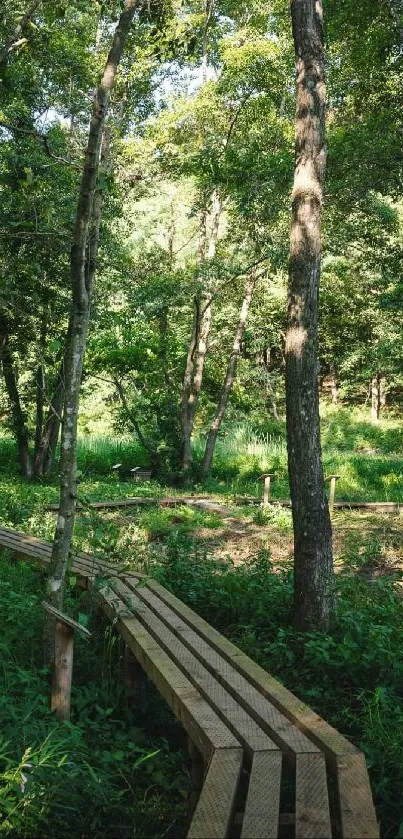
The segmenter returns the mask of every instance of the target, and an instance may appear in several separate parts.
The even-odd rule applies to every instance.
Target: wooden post
[[[51,709],[58,720],[65,721],[70,719],[71,688],[73,665],[74,630],[78,630],[87,637],[91,637],[91,633],[82,625],[62,613],[44,601],[42,605],[49,614],[56,619],[55,628],[55,648],[51,705]]]
[[[269,504],[270,496],[271,480],[274,480],[276,476],[274,473],[263,473],[259,478],[259,480],[264,480],[264,489],[263,502],[263,506],[267,506]]]
[[[325,480],[330,480],[329,501],[329,509],[331,513],[334,507],[335,493],[336,485],[336,481],[342,476],[336,475],[330,475],[325,478]]]
[[[63,721],[70,719],[70,706],[73,660],[74,630],[62,621],[56,621],[55,634],[55,652],[52,691],[51,704],[51,709],[58,720]]]

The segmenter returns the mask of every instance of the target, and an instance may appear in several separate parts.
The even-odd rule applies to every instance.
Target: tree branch
[[[32,18],[36,10],[40,4],[41,0],[34,0],[34,1],[21,18],[10,37],[6,42],[0,52],[0,65],[4,62],[11,51],[21,45],[27,39],[20,39],[20,37],[27,25]]]

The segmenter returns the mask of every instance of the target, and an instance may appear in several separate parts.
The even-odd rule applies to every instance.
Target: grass
[[[390,416],[377,423],[371,422],[368,411],[329,406],[323,403],[321,410],[323,461],[325,475],[335,473],[341,475],[337,487],[337,499],[349,501],[403,501],[403,432],[399,420]],[[218,441],[213,464],[212,475],[205,484],[205,489],[222,495],[243,496],[259,496],[263,493],[258,478],[264,472],[274,472],[278,476],[272,485],[272,498],[289,498],[289,489],[284,424],[270,421],[270,431],[254,429],[251,425],[239,425],[227,430]],[[195,456],[200,459],[203,447],[203,440],[195,442]]]
[[[68,595],[66,609],[74,614],[84,611],[88,616],[93,637],[90,645],[76,638],[75,664],[71,722],[60,724],[54,720],[49,707],[50,689],[49,674],[42,665],[43,610],[40,605],[42,589],[40,572],[25,563],[11,564],[2,555],[0,569],[0,618],[2,626],[0,649],[3,688],[0,704],[0,835],[27,837],[40,836],[74,838],[78,836],[107,837],[174,837],[185,831],[189,778],[183,733],[156,692],[142,690],[134,703],[123,687],[122,670],[122,644],[110,627],[100,621],[88,596]]]

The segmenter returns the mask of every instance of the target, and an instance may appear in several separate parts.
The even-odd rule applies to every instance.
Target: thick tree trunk
[[[0,66],[4,61],[10,52],[19,44],[19,40],[21,35],[32,18],[40,4],[42,0],[35,0],[28,8],[24,15],[21,18],[15,29],[9,38],[0,50]]]
[[[204,480],[209,473],[219,430],[224,417],[230,395],[236,375],[237,364],[240,351],[241,343],[244,332],[254,287],[254,278],[250,277],[245,284],[245,293],[236,330],[232,349],[228,364],[221,395],[214,418],[211,424],[206,443],[204,455],[201,469],[202,477]]]
[[[72,312],[70,318],[70,339],[66,353],[64,369],[65,388],[60,465],[60,505],[52,551],[49,581],[49,598],[52,605],[60,609],[63,602],[65,579],[75,516],[77,480],[76,471],[77,421],[83,362],[89,324],[92,283],[95,271],[102,201],[96,197],[96,191],[101,145],[111,92],[115,81],[117,70],[134,15],[137,0],[126,0],[116,29],[102,79],[95,95],[84,166],[78,201],[71,257]],[[45,652],[50,660],[52,656],[52,637],[48,634]],[[93,221],[91,230],[91,216],[93,212]]]
[[[13,362],[12,354],[10,349],[8,332],[6,319],[0,318],[0,358],[2,365],[6,390],[10,406],[13,431],[17,446],[18,456],[21,472],[27,479],[31,479],[32,475],[32,464],[29,449],[29,436],[25,420],[25,416],[21,405]]]
[[[329,625],[332,603],[331,587],[333,571],[332,536],[329,512],[325,493],[320,440],[317,346],[318,298],[321,257],[321,207],[326,158],[325,139],[325,98],[322,0],[291,0],[291,9],[297,74],[296,141],[296,164],[292,203],[288,305],[288,320],[286,340],[286,386],[288,458],[294,532],[294,594],[295,626],[300,629],[316,628],[326,630]]]
[[[206,293],[196,299],[194,305],[194,313],[191,337],[189,343],[185,373],[182,389],[182,398],[181,421],[183,445],[182,462],[182,468],[185,475],[189,471],[192,460],[191,442],[197,405],[202,385],[204,367],[212,318],[212,303],[211,294]],[[218,193],[215,189],[212,196],[212,219],[209,243],[207,248],[207,214],[203,211],[201,222],[199,244],[199,258],[201,263],[207,259],[211,260],[215,257],[222,206]]]

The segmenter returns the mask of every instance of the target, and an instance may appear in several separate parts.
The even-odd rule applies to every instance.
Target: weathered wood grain
[[[332,835],[327,784],[325,757],[322,753],[314,755],[298,755],[296,766],[296,838],[301,839],[331,839]]]
[[[332,759],[338,755],[359,753],[357,748],[273,677],[251,659],[230,641],[223,636],[202,618],[170,592],[157,582],[149,579],[146,586],[151,590],[207,642],[213,649],[217,651],[262,694],[268,698],[273,705],[302,731],[321,749]]]
[[[286,717],[236,669],[195,631],[176,614],[146,585],[142,585],[135,588],[139,598],[148,605],[174,632],[236,700],[280,748],[292,756],[298,753],[314,752],[318,751],[318,747],[312,742]],[[129,583],[131,578],[126,578]]]
[[[222,839],[227,836],[231,821],[242,764],[242,749],[237,749],[216,751],[211,760],[200,797],[188,832],[188,839]]]
[[[240,748],[240,743],[225,725],[213,709],[140,622],[117,595],[105,586],[99,593],[101,605],[109,616],[138,661],[166,700],[194,743],[206,760],[210,759],[215,749]]]
[[[365,759],[362,753],[352,755],[338,756],[337,761],[337,775],[342,835],[348,839],[379,839],[379,828],[376,817]]]
[[[136,617],[176,664],[214,709],[246,749],[250,757],[258,750],[269,750],[278,751],[278,747],[248,713],[244,709],[236,699],[232,697],[212,674],[165,624],[162,620],[143,603],[138,596],[121,581],[113,579],[110,584],[111,588],[134,613]]]
[[[282,761],[282,755],[269,752],[262,752],[254,755],[251,770],[241,834],[241,839],[277,839],[279,822]]]

